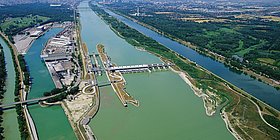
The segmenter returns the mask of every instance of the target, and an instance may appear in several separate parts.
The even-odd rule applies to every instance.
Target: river
[[[98,139],[105,140],[117,140],[160,139],[164,140],[171,139],[207,139],[211,140],[218,139],[235,139],[227,130],[225,124],[219,115],[209,117],[206,115],[202,100],[196,96],[189,86],[176,73],[169,71],[159,71],[150,73],[126,74],[124,76],[127,82],[126,89],[133,97],[140,101],[140,106],[136,107],[129,105],[126,109],[121,103],[111,87],[101,88],[101,108],[95,117],[90,123],[90,127],[92,128]],[[88,7],[88,2],[83,2],[78,6],[82,30],[81,34],[83,40],[87,45],[90,52],[96,52],[96,45],[100,43],[105,45],[107,53],[117,65],[122,65],[150,63],[157,63],[161,62],[157,57],[149,53],[137,50],[123,39],[119,37]],[[98,79],[104,79],[104,77]]]
[[[202,55],[188,47],[185,46],[162,35],[155,32],[135,22],[124,17],[114,13],[106,8],[105,11],[114,17],[120,20],[129,26],[137,30],[147,36],[150,37],[160,43],[172,50],[185,57],[192,61],[193,61],[210,71],[231,83],[236,86],[240,88],[257,98],[270,105],[276,109],[280,111],[280,91],[278,91],[273,87],[266,84],[250,77],[250,76],[243,74],[238,74],[232,71],[227,67],[223,64],[212,59],[206,56]]]
[[[15,86],[15,73],[13,61],[12,56],[10,49],[4,40],[0,36],[0,43],[3,47],[5,58],[7,74],[6,85],[6,91],[3,99],[2,104],[8,104],[14,102],[14,98],[15,98],[14,94]],[[4,132],[3,137],[4,135],[5,139],[10,139],[14,140],[16,139],[20,139],[20,135],[17,118],[17,114],[15,109],[11,109],[9,110],[5,110],[3,116],[3,124]]]
[[[66,139],[64,140],[77,139],[70,124],[61,106],[42,107],[38,105],[32,105],[28,107],[35,124],[38,134],[40,140],[49,140]],[[51,90],[55,88],[55,86],[48,71],[48,70],[43,61],[41,61],[40,55],[43,48],[46,42],[52,37],[58,33],[63,30],[60,28],[52,28],[42,36],[35,41],[30,48],[25,56],[26,61],[29,69],[32,81],[32,85],[30,93],[28,95],[28,99],[38,98],[43,96],[43,93]]]

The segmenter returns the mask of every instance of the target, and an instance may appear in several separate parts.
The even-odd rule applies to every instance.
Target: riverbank
[[[118,14],[131,20],[139,24],[168,38],[179,43],[196,51],[201,54],[205,55],[211,58],[228,66],[244,73],[247,75],[247,74],[254,78],[271,86],[272,86],[277,89],[280,89],[280,82],[273,79],[257,73],[252,70],[249,69],[244,67],[245,68],[240,69],[231,65],[231,64],[225,61],[227,59],[223,56],[218,54],[207,49],[202,49],[199,47],[191,43],[175,37],[165,32],[161,31],[154,27],[135,19],[136,18],[131,17],[112,9],[109,10],[111,10]]]
[[[88,140],[89,139],[91,140],[96,139],[93,131],[89,128],[88,124],[91,119],[97,114],[100,105],[99,100],[99,90],[97,86],[92,85],[92,81],[94,81],[95,76],[92,74],[87,72],[87,67],[90,63],[88,61],[88,51],[86,45],[82,43],[82,39],[80,36],[80,27],[78,17],[75,17],[75,29],[75,33],[74,37],[77,44],[77,51],[74,51],[75,59],[79,59],[77,63],[78,63],[77,70],[79,74],[84,76],[78,76],[77,83],[79,83],[79,92],[75,95],[70,95],[60,103],[68,119],[75,134],[78,139]]]
[[[5,80],[5,88],[6,90],[4,94],[4,98],[2,100],[2,104],[7,104],[13,102],[14,102],[15,94],[14,96],[15,88],[16,73],[15,71],[13,62],[12,55],[11,51],[6,42],[0,36],[0,46],[2,45],[5,58],[5,62],[6,66],[7,76]],[[5,110],[3,114],[3,125],[4,131],[3,136],[7,139],[20,139],[19,125],[18,123],[16,109],[11,109],[9,110]]]
[[[149,39],[142,34],[134,30],[120,22],[118,22],[113,18],[108,18],[104,11],[94,7],[94,11],[98,13],[98,15],[102,17],[106,17],[107,23],[110,24],[113,22],[118,23],[111,27],[118,29],[119,34],[122,34],[128,42],[134,46],[143,47],[143,48],[167,59],[175,64],[190,75],[191,77],[195,79],[195,86],[201,89],[206,93],[207,89],[217,95],[217,97],[211,96],[220,105],[227,100],[229,100],[225,110],[229,117],[230,122],[237,122],[233,129],[237,130],[239,135],[244,138],[246,137],[246,133],[250,133],[251,137],[255,137],[258,133],[258,137],[262,137],[266,136],[265,134],[269,132],[272,139],[280,135],[275,130],[266,125],[265,127],[266,133],[261,130],[261,134],[258,130],[252,130],[247,128],[254,128],[259,125],[262,125],[264,122],[260,119],[258,111],[255,105],[248,100],[248,97],[253,98],[240,90],[224,80],[203,68],[183,57],[170,50],[166,50],[165,47],[155,43],[150,39]],[[250,110],[245,117],[249,117],[248,121],[251,123],[244,123],[243,119],[244,119],[242,112],[245,103]],[[130,33],[131,35],[127,34],[124,36],[123,32]],[[136,33],[138,38],[130,38],[133,36],[135,36]],[[239,96],[245,94],[246,98],[241,97]],[[142,41],[145,41],[145,45],[142,44]],[[124,31],[120,30],[120,25]],[[233,87],[233,91],[229,86]],[[147,42],[153,42],[149,44]],[[239,111],[241,113],[235,113]],[[256,122],[256,117],[258,118]],[[242,104],[239,103],[242,102]]]
[[[209,116],[213,116],[215,114],[217,106],[218,106],[217,104],[213,104],[214,101],[212,100],[211,99],[207,94],[204,94],[202,90],[197,88],[197,87],[193,85],[193,83],[189,80],[191,80],[191,76],[190,78],[186,73],[182,71],[178,71],[172,68],[172,71],[178,74],[186,83],[186,84],[190,86],[194,92],[198,97],[202,98],[204,105],[205,110],[207,115]]]
[[[26,92],[28,92],[30,87],[24,85],[24,77],[23,73],[19,60],[18,56],[19,56],[15,46],[9,40],[7,36],[5,36],[1,31],[0,34],[2,38],[3,38],[9,47],[11,52],[14,65],[14,69],[16,72],[15,92],[15,95],[18,97],[15,97],[15,100],[22,101],[26,100],[26,96],[27,96]],[[26,105],[22,106],[23,105],[20,105],[16,107],[16,108],[18,115],[18,123],[21,123],[20,129],[21,137],[26,138],[30,137],[29,136],[29,134],[32,139],[38,139],[37,133],[33,120],[29,114],[29,113],[28,109]],[[27,126],[21,124],[25,124],[26,122],[26,125]],[[26,127],[28,128],[26,130],[25,126]]]

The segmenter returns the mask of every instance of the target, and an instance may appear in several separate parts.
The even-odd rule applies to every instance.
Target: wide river
[[[14,94],[15,88],[15,74],[13,61],[10,49],[4,40],[0,36],[0,43],[2,46],[4,51],[6,66],[7,73],[6,86],[6,91],[3,99],[2,104],[8,104],[14,102],[14,98],[15,98]],[[3,137],[4,135],[5,139],[10,139],[14,140],[16,139],[20,139],[20,135],[19,131],[17,118],[17,114],[15,109],[8,109],[10,110],[5,110],[3,116],[3,124],[4,132]]]
[[[250,76],[243,74],[238,74],[232,71],[227,67],[223,64],[212,59],[206,56],[202,55],[195,51],[181,44],[151,30],[135,22],[117,14],[116,14],[109,10],[105,10],[112,16],[115,17],[123,22],[129,26],[148,36],[167,47],[181,55],[193,61],[212,72],[238,87],[244,90],[255,97],[270,105],[276,109],[280,111],[280,90],[278,91],[274,88],[273,87],[266,84],[250,77]]]
[[[101,88],[101,107],[97,115],[91,122],[90,125],[98,139],[105,140],[134,140],[159,139],[163,140],[178,139],[234,139],[232,135],[227,130],[225,124],[219,115],[209,117],[206,115],[202,100],[196,96],[189,86],[176,73],[169,71],[160,71],[160,72],[129,74],[124,75],[127,82],[126,89],[131,95],[140,101],[140,106],[136,107],[129,105],[126,109],[121,103],[111,87]],[[80,18],[82,29],[82,39],[87,45],[90,52],[96,52],[96,45],[100,43],[105,45],[106,50],[113,62],[119,65],[139,64],[148,63],[160,63],[160,59],[146,52],[137,50],[123,39],[117,36],[89,7],[87,2],[82,2],[79,6]]]
[[[72,139],[76,139],[75,135],[71,126],[61,106],[42,107],[38,105],[29,106],[29,110],[32,117],[36,126],[37,130],[40,140],[54,140],[63,139],[67,140]],[[25,59],[29,68],[32,81],[32,85],[30,93],[28,95],[28,99],[39,98],[37,97],[42,97],[44,92],[52,90],[55,87],[47,68],[42,60],[41,62],[40,54],[43,48],[47,41],[62,30],[61,28],[52,28],[42,36],[35,41],[30,48],[25,56]]]

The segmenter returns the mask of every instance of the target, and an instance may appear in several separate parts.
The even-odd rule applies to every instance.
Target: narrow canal
[[[57,106],[46,107],[42,108],[41,106],[37,105],[29,106],[30,113],[33,119],[36,126],[39,137],[40,140],[52,140],[63,139],[67,140],[76,139],[75,135],[61,106],[57,105]],[[30,93],[28,95],[28,99],[34,99],[32,98],[42,97],[44,92],[50,91],[55,88],[54,84],[48,71],[48,70],[43,61],[41,61],[40,54],[46,43],[50,38],[54,36],[62,30],[61,28],[53,28],[46,33],[35,41],[25,56],[25,59],[29,68],[32,81],[32,85]]]
[[[176,74],[170,71],[161,71],[150,73],[128,74],[124,75],[127,82],[126,89],[131,95],[140,101],[140,107],[135,107],[131,105],[125,109],[117,97],[111,87],[101,88],[101,107],[96,117],[91,121],[90,125],[98,139],[107,140],[117,140],[160,139],[164,140],[171,139],[207,139],[211,140],[218,139],[234,139],[232,135],[228,132],[224,123],[219,114],[212,117],[206,116],[202,100],[196,96],[188,85]],[[96,52],[96,45],[100,43],[105,45],[106,52],[112,59],[112,61],[118,65],[140,64],[147,63],[157,63],[162,62],[156,57],[146,52],[140,51],[136,49],[114,33],[88,6],[88,2],[82,2],[79,6],[80,17],[82,28],[82,39],[87,45],[90,52]]]
[[[15,74],[13,61],[12,56],[10,49],[4,40],[0,37],[0,43],[2,46],[4,51],[6,66],[7,73],[6,86],[6,91],[3,99],[2,104],[8,104],[14,102],[14,98],[15,98],[14,94],[15,86]],[[4,132],[3,136],[7,139],[9,140],[9,139],[13,140],[20,139],[20,135],[17,118],[17,114],[15,109],[11,109],[9,110],[5,110],[3,116],[3,124]]]
[[[250,76],[243,74],[238,74],[232,71],[227,67],[223,64],[212,59],[206,56],[202,55],[195,51],[179,43],[168,38],[149,29],[139,24],[124,17],[114,13],[106,8],[107,13],[123,22],[129,26],[137,30],[147,36],[150,37],[160,43],[172,50],[198,64],[231,83],[240,88],[259,99],[275,108],[276,109],[280,111],[280,91],[278,91],[274,88],[264,83],[250,77]]]

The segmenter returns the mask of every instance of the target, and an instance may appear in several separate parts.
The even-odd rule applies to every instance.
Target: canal
[[[227,130],[225,124],[219,115],[209,117],[206,115],[202,100],[196,96],[189,86],[176,73],[169,71],[158,71],[160,72],[129,74],[124,75],[127,82],[126,89],[133,97],[140,101],[140,106],[136,107],[129,105],[126,109],[121,103],[111,87],[101,88],[101,108],[93,120],[89,124],[96,135],[98,139],[107,140],[117,140],[160,139],[164,140],[173,139],[207,139],[211,140],[218,139],[235,139]],[[149,63],[160,63],[160,59],[149,53],[137,50],[123,39],[119,37],[88,7],[88,2],[83,2],[78,6],[82,30],[81,34],[83,40],[87,45],[90,52],[96,52],[96,45],[100,43],[104,45],[108,55],[111,57],[112,61],[118,65],[124,65]]]
[[[150,37],[160,43],[172,50],[194,62],[195,62],[210,71],[231,83],[247,92],[257,98],[270,105],[276,109],[280,111],[280,91],[278,91],[273,87],[266,84],[250,77],[250,76],[243,74],[238,74],[232,71],[227,67],[223,64],[212,59],[206,56],[202,55],[188,47],[185,46],[162,35],[155,32],[135,22],[124,17],[114,13],[106,8],[105,10],[107,13],[123,22],[127,25],[137,30],[147,36]]]
[[[76,139],[76,137],[70,124],[61,106],[58,105],[49,107],[44,107],[44,108],[39,105],[32,105],[28,107],[35,124],[38,134],[40,140],[52,140],[63,139],[67,140]],[[61,28],[52,28],[42,36],[35,41],[30,48],[25,56],[26,61],[29,69],[32,81],[32,85],[30,93],[28,95],[28,99],[39,98],[37,97],[42,97],[44,92],[50,91],[55,88],[54,84],[48,71],[48,70],[43,61],[41,61],[40,55],[43,48],[46,43],[50,38],[54,36],[62,30]]]
[[[0,36],[0,43],[2,46],[4,51],[6,66],[7,73],[6,86],[6,91],[3,99],[2,104],[8,104],[14,102],[15,94],[14,96],[15,84],[15,73],[13,61],[12,56],[10,49],[4,40]],[[4,135],[5,139],[12,139],[10,140],[20,139],[20,134],[18,125],[17,114],[15,109],[8,109],[10,110],[5,110],[3,116],[3,124],[4,132],[3,137]]]

